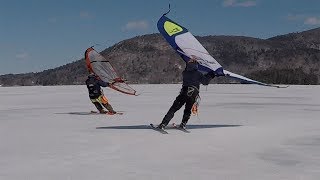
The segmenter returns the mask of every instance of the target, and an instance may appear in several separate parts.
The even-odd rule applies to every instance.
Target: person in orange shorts
[[[116,111],[114,111],[111,105],[105,95],[104,95],[102,90],[101,87],[109,87],[110,85],[110,83],[102,81],[100,78],[93,73],[90,73],[86,81],[86,85],[88,89],[89,95],[89,97],[91,101],[95,106],[100,113],[116,114]],[[106,111],[102,108],[104,107],[109,111]]]

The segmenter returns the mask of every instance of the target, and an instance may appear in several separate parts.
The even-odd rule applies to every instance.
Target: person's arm
[[[204,76],[201,72],[202,75],[201,82],[203,85],[208,85],[210,82],[215,76],[215,75],[214,71],[212,71],[210,72],[205,75]]]
[[[99,85],[103,87],[109,87],[110,85],[110,83],[100,80],[98,80]]]

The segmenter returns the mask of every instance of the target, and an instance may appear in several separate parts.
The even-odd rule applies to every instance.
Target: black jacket
[[[213,74],[208,74],[204,75],[199,71],[198,70],[198,64],[196,63],[186,63],[186,67],[182,74],[183,74],[183,85],[181,86],[186,87],[191,86],[195,87],[199,89],[200,84],[207,85],[208,85],[210,81],[214,76]]]
[[[99,79],[95,76],[93,75],[89,75],[87,81],[86,79],[86,84],[88,89],[89,95],[90,98],[93,99],[97,98],[101,95],[102,95],[101,85],[103,87],[108,87],[109,85],[110,84]]]

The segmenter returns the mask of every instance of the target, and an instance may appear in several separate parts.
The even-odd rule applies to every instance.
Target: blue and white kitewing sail
[[[276,87],[281,87],[276,85],[268,84],[253,80],[237,74],[228,71],[223,69],[223,68],[208,52],[196,38],[184,27],[173,21],[164,15],[158,20],[157,26],[159,31],[162,35],[173,48],[181,57],[186,63],[192,58],[196,59],[199,63],[199,70],[204,74],[208,73],[212,71],[214,72],[216,76],[224,76],[233,78],[241,81],[242,82],[253,84]]]
[[[193,35],[184,27],[176,23],[170,19],[163,15],[159,20],[157,24],[158,29],[163,36],[182,58],[185,62],[189,61],[192,56],[194,58],[200,63],[199,70],[204,73],[207,73],[213,70],[217,76],[223,76],[223,70],[221,66],[207,51]]]

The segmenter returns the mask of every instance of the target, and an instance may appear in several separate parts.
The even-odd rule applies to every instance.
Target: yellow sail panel
[[[165,30],[168,34],[169,35],[171,36],[178,33],[183,31],[183,28],[182,28],[176,24],[172,22],[168,21],[167,20],[164,24],[164,28]]]

